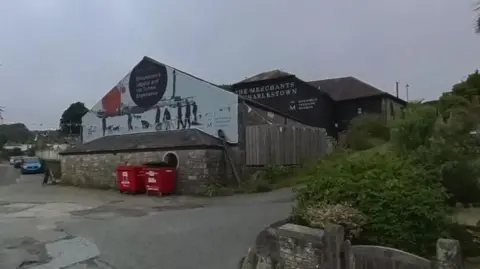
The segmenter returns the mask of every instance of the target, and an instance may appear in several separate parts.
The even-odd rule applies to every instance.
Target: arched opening
[[[178,168],[179,164],[178,156],[173,152],[168,152],[164,155],[163,160],[164,162],[168,164],[168,166]]]

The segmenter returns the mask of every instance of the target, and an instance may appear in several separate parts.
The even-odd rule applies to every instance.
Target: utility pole
[[[396,97],[399,98],[399,83],[397,80],[396,85]]]
[[[2,121],[4,121],[3,112],[5,111],[5,107],[4,106],[0,106],[0,124],[1,124],[5,123]]]
[[[409,99],[409,89],[410,85],[408,84],[405,85],[406,93],[406,100],[408,103]]]

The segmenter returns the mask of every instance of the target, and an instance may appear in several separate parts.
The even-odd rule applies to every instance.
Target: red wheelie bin
[[[145,182],[146,190],[147,194],[154,194],[158,195],[171,194],[175,191],[176,177],[177,173],[176,168],[170,167],[147,167],[142,168],[145,173]]]
[[[129,166],[119,165],[116,170],[117,178],[117,183],[120,193],[126,192],[133,193],[144,193],[145,191],[144,175],[145,175],[143,170],[144,166],[142,165],[133,165]]]

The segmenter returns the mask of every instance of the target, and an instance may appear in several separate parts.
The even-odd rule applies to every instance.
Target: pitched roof
[[[312,81],[308,82],[308,83],[316,88],[329,94],[334,101],[339,101],[355,99],[367,97],[387,94],[394,98],[402,100],[398,98],[371,85],[352,76],[347,76],[349,77],[344,77]]]
[[[265,72],[260,73],[251,77],[245,79],[237,83],[244,83],[258,81],[277,78],[288,76],[291,76],[292,74],[276,69],[277,70],[273,70]]]
[[[60,155],[68,155],[86,153],[104,152],[127,151],[154,149],[190,148],[197,147],[208,147],[219,148],[223,145],[221,140],[196,129],[189,129],[185,130],[174,130],[166,132],[155,132],[120,135],[105,136],[63,151]]]

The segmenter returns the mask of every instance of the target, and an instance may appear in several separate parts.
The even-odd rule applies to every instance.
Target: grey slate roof
[[[327,79],[307,82],[311,85],[322,91],[327,92],[334,100],[338,101],[354,99],[378,95],[382,95],[386,93],[356,78],[350,76],[348,77],[341,77],[339,78]]]
[[[356,99],[367,97],[383,95],[387,95],[391,98],[396,100],[401,103],[406,103],[405,101],[375,87],[363,81],[351,76],[347,76],[349,77],[344,77],[312,81],[308,82],[308,83],[316,88],[321,91],[328,93],[332,99],[336,101],[340,101]]]
[[[222,141],[219,139],[196,129],[188,129],[184,130],[176,130],[160,132],[154,132],[134,134],[106,136],[68,149],[62,152],[61,155],[69,155],[86,153],[105,152],[125,151],[146,150],[150,149],[154,150],[180,148],[189,148],[200,147],[218,148],[222,147]]]

